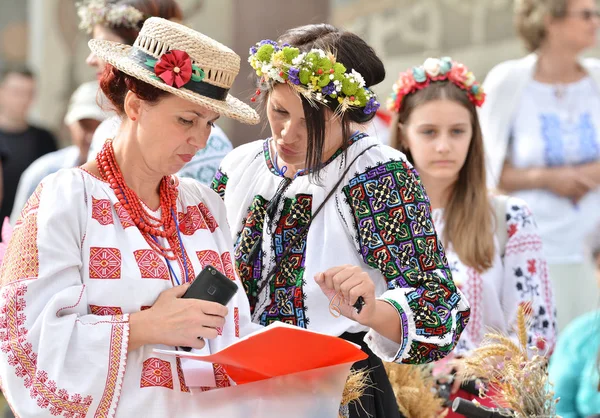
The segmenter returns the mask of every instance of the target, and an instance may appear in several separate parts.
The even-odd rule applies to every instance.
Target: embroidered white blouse
[[[284,178],[271,157],[269,140],[253,142],[237,148],[225,158],[213,183],[213,188],[223,195],[235,244],[235,264],[249,298],[254,321],[263,325],[276,321],[281,321],[331,335],[369,331],[364,339],[376,355],[388,361],[419,363],[436,360],[448,354],[455,345],[468,319],[469,311],[467,302],[453,284],[444,253],[431,220],[429,202],[416,173],[401,152],[381,144],[378,140],[357,132],[346,152],[338,151],[322,169],[321,184],[312,183],[307,173],[300,173],[291,181]],[[399,345],[345,317],[333,317],[329,310],[330,302],[313,279],[317,273],[342,264],[358,265],[369,273],[376,286],[376,295],[395,306],[401,319],[404,340]],[[325,198],[345,172],[348,163],[353,165],[323,210],[312,221],[307,233],[286,257],[281,257],[296,235],[301,233]],[[281,268],[268,284],[264,280],[276,262],[281,262]]]
[[[128,353],[129,314],[151,307],[160,293],[174,285],[163,257],[152,250],[117,199],[109,184],[78,168],[62,170],[46,178],[28,201],[16,225],[0,273],[2,282],[0,302],[0,374],[3,392],[19,417],[55,416],[72,417],[133,417],[143,412],[144,417],[204,417],[201,397],[187,386],[179,360],[153,353],[155,347],[173,349],[173,347],[147,345]],[[184,276],[184,258],[189,278],[194,278],[206,264],[212,264],[238,283],[232,262],[232,243],[222,200],[209,189],[190,179],[181,179],[178,188],[177,210],[185,258],[177,251],[178,259],[170,262],[178,281]],[[232,343],[249,332],[250,323],[248,302],[243,292],[239,292],[229,305],[229,314],[220,336],[209,342],[210,351],[216,351]],[[221,366],[213,365],[217,387],[229,386],[229,381]]]
[[[523,305],[531,315],[531,321],[529,333],[529,344],[537,346],[542,353],[551,352],[556,340],[555,310],[551,285],[548,278],[547,264],[542,251],[542,243],[533,217],[528,207],[522,200],[509,197],[506,208],[506,223],[508,237],[502,258],[497,236],[495,240],[496,250],[492,267],[481,274],[462,263],[450,242],[446,247],[446,253],[454,281],[470,302],[471,312],[471,320],[452,355],[465,355],[480,344],[486,332],[494,330],[513,335],[519,305]],[[445,228],[444,209],[434,209],[432,215],[437,230],[441,237]]]

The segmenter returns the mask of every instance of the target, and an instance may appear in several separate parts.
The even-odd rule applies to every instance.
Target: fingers
[[[364,278],[358,275],[349,278],[345,281],[339,286],[339,290],[342,296],[348,301],[353,304],[359,296],[363,296],[361,292],[366,287],[363,286]]]
[[[201,308],[202,312],[208,315],[212,315],[222,317],[226,317],[228,314],[228,307],[215,302],[200,300],[192,300]]]
[[[451,393],[452,395],[456,394],[459,390],[461,386],[462,382],[462,380],[455,375],[451,388]]]
[[[173,287],[173,288],[165,290],[162,294],[171,296],[172,297],[177,298],[181,298],[185,293],[190,286],[190,282],[182,285]]]

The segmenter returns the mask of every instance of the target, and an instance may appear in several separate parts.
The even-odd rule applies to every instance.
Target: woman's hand
[[[564,197],[569,198],[575,203],[581,200],[584,196],[597,187],[595,183],[575,167],[568,166],[545,169],[545,176],[546,188],[555,194]]]
[[[358,266],[350,265],[337,266],[315,276],[315,281],[330,301],[330,310],[336,312],[363,325],[369,326],[375,316],[376,308],[375,286],[369,275]],[[359,314],[354,306],[359,297],[363,298],[364,304]]]
[[[171,346],[184,346],[199,349],[203,348],[205,344],[204,339],[215,339],[218,334],[217,329],[224,326],[228,308],[218,303],[192,299],[182,299],[183,294],[189,287],[189,283],[163,291],[150,309],[135,313],[130,315],[130,328],[129,351],[134,350],[144,345],[153,344],[161,344]]]

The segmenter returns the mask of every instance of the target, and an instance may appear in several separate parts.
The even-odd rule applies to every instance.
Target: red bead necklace
[[[98,168],[103,179],[109,183],[122,206],[128,213],[135,224],[151,247],[168,259],[172,260],[176,259],[173,249],[178,247],[176,232],[176,220],[172,217],[176,213],[176,204],[178,192],[176,187],[171,181],[170,177],[165,176],[161,181],[159,191],[161,214],[161,219],[157,218],[148,213],[136,192],[129,188],[115,159],[112,141],[108,139],[96,157]],[[166,238],[171,248],[162,247],[154,237]]]

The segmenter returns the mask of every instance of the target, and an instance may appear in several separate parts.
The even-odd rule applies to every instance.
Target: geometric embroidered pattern
[[[22,212],[11,239],[12,243],[5,254],[4,260],[0,269],[0,274],[3,279],[3,285],[24,279],[36,279],[39,274],[39,260],[37,244],[37,214],[42,188],[42,184],[40,184],[28,201]]]
[[[92,195],[92,218],[98,221],[102,225],[109,225],[113,224],[112,207],[109,199],[95,199]]]
[[[201,215],[203,219],[203,224],[206,225],[212,234],[218,228],[218,224],[216,220],[212,214],[204,203],[200,202],[198,206]]]
[[[154,250],[147,249],[134,251],[134,256],[139,268],[140,272],[142,278],[157,279],[169,280],[170,278],[165,263]]]
[[[182,393],[183,392],[190,393],[190,388],[186,385],[184,375],[181,364],[181,360],[180,357],[176,357],[176,365],[178,377],[180,385],[180,389]]]
[[[212,181],[211,186],[212,190],[214,191],[222,198],[224,197],[228,180],[228,176],[219,169],[216,173]]]
[[[184,235],[189,236],[193,235],[197,230],[204,229],[208,229],[206,222],[200,211],[200,209],[196,206],[188,206],[185,213],[178,212],[179,229]]]
[[[239,318],[239,309],[238,307],[234,307],[234,316],[235,332],[235,336],[239,338],[240,337]]]
[[[257,302],[257,287],[258,280],[262,275],[262,260],[263,252],[260,247],[255,252],[256,254],[251,261],[249,257],[256,245],[260,245],[266,213],[266,207],[269,202],[260,196],[255,196],[250,207],[246,218],[243,223],[243,228],[238,234],[234,249],[235,267],[244,287],[245,292],[249,300],[251,313],[253,313]]]
[[[69,394],[64,388],[59,388],[54,380],[49,379],[47,372],[39,369],[37,365],[37,355],[33,350],[32,344],[27,341],[28,330],[24,326],[26,319],[24,312],[26,305],[24,297],[27,291],[27,286],[19,283],[6,286],[2,289],[2,297],[5,301],[2,308],[3,314],[0,318],[0,333],[1,349],[4,353],[8,353],[8,364],[13,367],[17,376],[24,379],[24,386],[29,389],[31,398],[37,401],[37,405],[42,409],[47,409],[52,416],[63,416],[69,418],[87,416],[89,408],[92,403],[92,397],[78,394]]]
[[[216,383],[216,387],[200,387],[201,391],[209,391],[217,388],[221,388],[230,387],[231,385],[230,381],[226,372],[222,365],[213,363],[213,369]]]
[[[105,390],[95,414],[93,418],[106,418],[110,416],[110,409],[112,404],[118,402],[118,398],[115,402],[114,395],[117,387],[117,383],[121,377],[120,377],[122,349],[124,341],[124,334],[125,322],[121,323],[115,323],[112,328],[111,336],[109,360],[108,371]],[[117,321],[118,317],[113,317],[113,321]]]
[[[121,254],[119,249],[113,248],[91,247],[90,250],[89,273],[90,279],[121,279]]]
[[[221,260],[223,265],[224,273],[228,278],[234,281],[235,281],[235,272],[232,261],[231,254],[228,252],[224,252],[221,256]]]
[[[115,210],[123,228],[124,229],[135,226],[135,225],[130,215],[120,202],[116,202],[114,206],[115,206]]]
[[[119,307],[97,306],[99,305],[89,305],[91,313],[91,314],[96,315],[102,316],[123,315],[123,310]]]
[[[235,280],[235,274],[233,270],[233,266],[231,261],[231,257],[229,252],[224,252],[220,257],[217,252],[212,250],[204,250],[196,252],[198,258],[202,269],[207,266],[211,266],[218,270],[227,277],[232,280]]]
[[[140,386],[141,388],[148,387],[164,387],[169,389],[173,389],[173,381],[170,362],[156,358],[149,358],[143,362],[142,376]]]
[[[304,285],[304,268],[306,248],[306,239],[301,237],[283,260],[282,257],[284,252],[295,238],[310,222],[312,215],[312,196],[300,194],[293,198],[285,198],[281,215],[274,234],[275,260],[280,266],[273,280],[269,283],[270,289],[270,304],[266,306],[260,317],[260,324],[266,326],[274,322],[279,321],[305,328],[308,323],[305,313],[303,285]],[[306,230],[303,233],[305,237],[308,231]]]
[[[431,217],[429,201],[415,172],[405,161],[390,161],[355,175],[343,189],[347,203],[350,207],[358,233],[357,239],[362,257],[368,265],[381,271],[388,284],[388,289],[401,288],[411,288],[406,296],[416,327],[416,334],[425,338],[438,338],[453,332],[452,326],[454,322],[451,312],[458,307],[460,297],[452,280],[442,244],[438,241]],[[440,358],[453,348],[453,343],[446,347],[420,342],[413,342],[408,359],[412,364]]]

